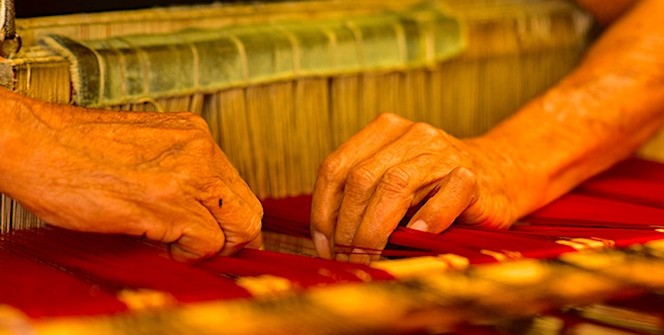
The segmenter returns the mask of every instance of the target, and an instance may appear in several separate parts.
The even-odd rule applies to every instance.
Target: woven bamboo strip
[[[101,39],[117,36],[140,34],[159,34],[194,28],[203,29],[215,29],[239,25],[248,25],[267,22],[294,21],[303,19],[314,20],[341,18],[351,15],[365,15],[387,10],[397,11],[422,2],[422,0],[363,0],[360,5],[356,1],[338,0],[319,1],[298,1],[256,4],[217,4],[181,7],[161,8],[93,14],[82,14],[23,19],[17,20],[17,28],[21,34],[24,45],[33,45],[40,38],[48,34],[62,34],[78,40]]]

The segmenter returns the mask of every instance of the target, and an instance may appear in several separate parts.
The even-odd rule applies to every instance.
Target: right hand
[[[454,222],[491,228],[506,228],[532,208],[531,197],[523,194],[528,189],[530,195],[537,195],[541,188],[528,181],[529,176],[507,148],[497,148],[492,140],[481,138],[460,140],[428,124],[413,122],[393,114],[382,114],[326,158],[321,167],[314,189],[311,220],[312,236],[318,253],[321,257],[365,263],[377,257],[386,244],[390,235],[410,208],[420,206],[410,221],[408,228],[439,234]]]

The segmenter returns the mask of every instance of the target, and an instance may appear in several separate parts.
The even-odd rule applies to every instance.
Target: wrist
[[[467,144],[477,153],[473,155],[482,157],[483,162],[478,162],[478,166],[492,171],[479,171],[482,175],[493,176],[490,180],[485,180],[489,187],[501,191],[508,199],[516,220],[547,203],[546,194],[548,182],[547,174],[537,162],[528,156],[517,137],[510,135],[506,136],[489,132],[481,136],[465,140]]]

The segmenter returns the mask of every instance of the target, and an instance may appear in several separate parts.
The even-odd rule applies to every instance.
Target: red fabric
[[[605,172],[587,181],[578,187],[574,192],[590,194],[597,197],[610,198],[627,202],[644,204],[659,207],[664,207],[664,169],[660,163],[652,162],[633,158],[622,162]]]
[[[384,271],[372,268],[366,265],[339,262],[317,258],[250,249],[245,249],[233,257],[216,257],[205,261],[197,265],[200,268],[221,273],[227,273],[242,277],[249,276],[272,275],[288,279],[297,287],[303,288],[328,284],[365,281],[369,278],[373,280],[390,280],[395,278]]]
[[[125,311],[127,307],[115,298],[115,296],[101,289],[93,283],[83,281],[59,269],[46,264],[37,262],[33,259],[17,255],[14,251],[0,248],[0,281],[1,285],[0,294],[0,302],[19,309],[28,316],[33,318],[74,315],[110,314]]]
[[[249,293],[233,281],[169,259],[160,255],[162,251],[150,245],[142,243],[140,239],[122,236],[81,233],[52,228],[16,232],[13,236],[2,241],[3,247],[92,283],[112,294],[123,289],[149,289],[171,293],[179,302],[188,302],[245,297],[250,297]]]
[[[0,302],[18,308],[31,317],[109,313],[123,312],[127,308],[114,297],[119,290],[144,288],[168,292],[181,302],[187,302],[248,297],[249,293],[232,280],[239,276],[273,275],[289,279],[295,287],[305,288],[342,282],[393,279],[388,273],[367,266],[257,250],[243,250],[235,257],[216,257],[192,266],[172,261],[164,256],[164,249],[132,237],[82,233],[52,228],[16,232],[0,238]],[[442,234],[431,234],[400,227],[393,233],[383,255],[390,257],[408,257],[451,253],[468,258],[472,264],[497,262],[496,254],[506,257],[551,258],[575,250],[556,241],[580,238],[600,241],[620,247],[662,238],[663,234],[653,229],[664,225],[663,193],[664,167],[659,164],[632,159],[622,163],[583,185],[573,192],[528,216],[525,223],[504,231],[487,230],[476,227],[455,225]],[[293,198],[264,200],[264,229],[301,237],[309,237],[309,209],[312,201],[308,195]]]
[[[563,196],[557,200],[527,216],[524,220],[533,223],[567,225],[576,225],[580,224],[593,225],[599,228],[604,227],[616,227],[614,226],[640,228],[664,226],[664,208],[661,208],[611,199],[601,198],[583,194],[571,193]]]

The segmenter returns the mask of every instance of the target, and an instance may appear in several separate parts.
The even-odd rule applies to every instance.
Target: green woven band
[[[311,76],[330,76],[367,71],[398,70],[432,65],[460,53],[465,48],[461,24],[438,7],[425,6],[401,13],[386,12],[370,16],[324,21],[305,21],[232,27],[211,31],[185,31],[175,34],[153,35],[140,35],[93,41],[75,41],[63,36],[48,36],[43,42],[68,58],[72,65],[72,82],[74,86],[74,103],[84,106],[95,107],[121,104],[154,98],[212,92],[227,88]]]

